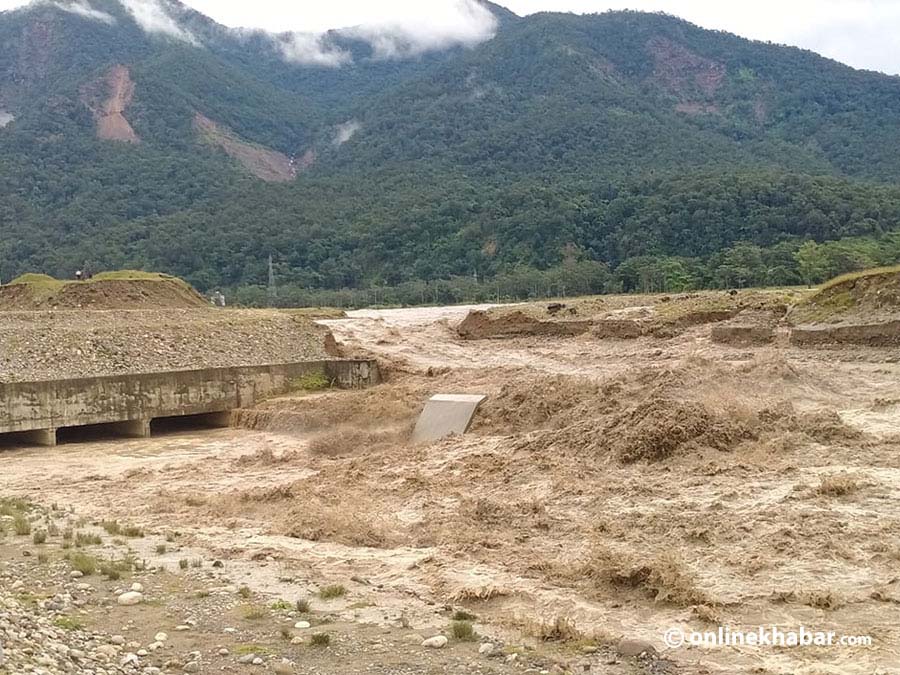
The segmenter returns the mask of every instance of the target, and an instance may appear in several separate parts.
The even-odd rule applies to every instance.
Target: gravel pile
[[[0,381],[26,381],[248,365],[294,362],[327,358],[325,348],[326,329],[305,318],[270,310],[241,310],[187,309],[177,310],[11,312],[0,315]]]
[[[75,673],[101,675],[105,673],[155,675],[161,672],[160,668],[142,666],[138,656],[129,650],[130,646],[117,636],[108,636],[79,629],[62,628],[57,623],[65,610],[71,611],[78,594],[61,593],[48,600],[24,604],[5,591],[0,590],[0,672],[48,675]]]

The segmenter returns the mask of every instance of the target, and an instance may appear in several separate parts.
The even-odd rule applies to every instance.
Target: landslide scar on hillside
[[[262,180],[269,182],[287,182],[296,178],[296,169],[290,158],[280,152],[242,140],[234,132],[199,113],[195,113],[193,124],[194,128],[202,138],[224,150],[226,154],[236,160],[248,171]]]
[[[692,52],[684,46],[676,43],[664,37],[658,36],[647,41],[647,48],[655,63],[654,79],[684,103],[690,105],[699,105],[709,109],[711,101],[721,86],[726,76],[726,69],[725,65]],[[702,108],[694,112],[706,112]]]
[[[122,65],[115,65],[103,79],[85,88],[82,93],[84,102],[93,113],[96,123],[96,134],[99,139],[139,144],[140,139],[124,115],[133,98],[135,85],[131,79],[129,69]]]

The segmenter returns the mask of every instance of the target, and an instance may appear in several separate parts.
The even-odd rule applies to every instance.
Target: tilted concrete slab
[[[453,434],[464,434],[469,428],[479,406],[488,397],[484,395],[443,394],[433,395],[427,402],[417,422],[412,437],[414,442],[431,442]]]

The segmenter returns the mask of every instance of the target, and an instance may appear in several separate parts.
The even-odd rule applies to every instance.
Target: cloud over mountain
[[[190,43],[197,43],[197,39],[188,31],[178,24],[160,0],[119,0],[142,29],[149,33],[157,33]]]
[[[75,0],[71,2],[54,2],[53,5],[62,10],[68,12],[93,20],[109,24],[115,23],[115,18],[107,13],[96,9],[91,6],[87,0]]]

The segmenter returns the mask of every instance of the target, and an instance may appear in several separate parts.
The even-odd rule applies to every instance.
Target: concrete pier
[[[155,419],[194,416],[206,426],[228,426],[232,409],[252,406],[265,398],[286,393],[310,376],[326,379],[339,388],[358,388],[376,384],[380,377],[376,362],[364,360],[330,360],[322,361],[114,376],[51,381],[0,383],[0,434],[13,434],[25,444],[56,446],[57,432],[73,428],[102,426],[104,433],[141,439],[150,436]]]

